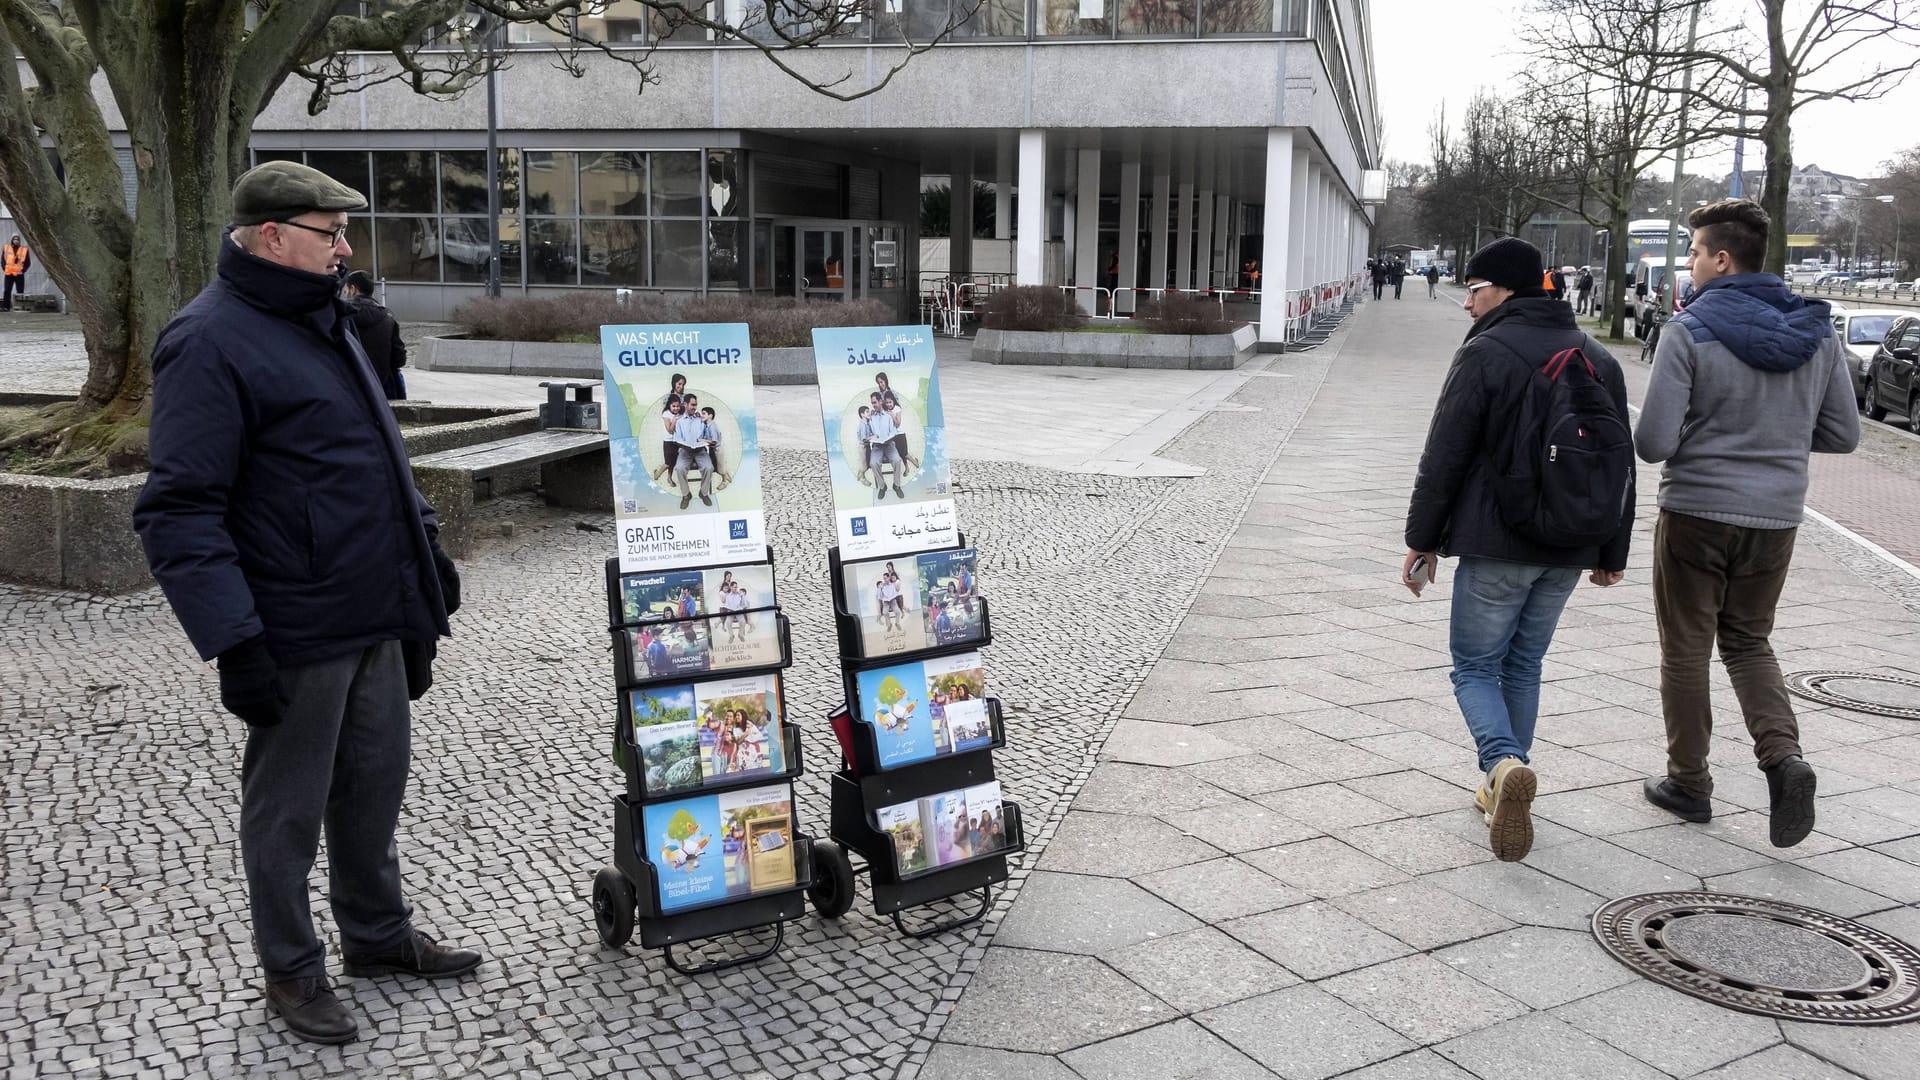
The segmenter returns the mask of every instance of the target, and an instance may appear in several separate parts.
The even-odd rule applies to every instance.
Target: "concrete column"
[[[1301,289],[1309,282],[1307,253],[1311,214],[1308,196],[1311,185],[1311,166],[1308,152],[1303,146],[1292,150],[1290,173],[1290,202],[1283,206],[1268,205],[1265,250],[1272,253],[1271,260],[1263,258],[1264,277],[1276,274],[1275,280],[1289,281],[1288,289]],[[1292,243],[1284,248],[1276,248],[1272,241],[1272,219],[1281,216],[1289,217],[1294,227]],[[1283,259],[1285,273],[1280,273]]]
[[[1124,150],[1120,168],[1120,192],[1118,244],[1118,287],[1122,290],[1115,299],[1115,312],[1130,314],[1135,310],[1136,295],[1126,291],[1138,285],[1137,275],[1141,177],[1140,151],[1137,146]]]
[[[1168,280],[1169,254],[1169,225],[1172,188],[1171,160],[1163,143],[1156,154],[1152,183],[1152,196],[1149,208],[1149,230],[1150,246],[1148,276],[1141,286],[1156,289],[1165,287]]]
[[[1211,252],[1213,237],[1213,203],[1215,195],[1215,159],[1212,151],[1202,151],[1203,155],[1197,163],[1197,187],[1195,231],[1194,287],[1204,289],[1211,283],[1210,270],[1212,261]]]
[[[950,266],[952,275],[957,278],[971,276],[973,269],[972,261],[974,224],[973,203],[973,157],[971,146],[953,151],[949,177],[950,199]]]
[[[996,145],[995,226],[995,239],[1000,240],[1009,240],[1014,236],[1013,200],[1016,147],[1016,140],[1011,132],[1002,132]]]
[[[1230,201],[1224,192],[1217,192],[1214,210],[1213,248],[1214,252],[1213,265],[1218,274],[1217,280],[1228,290],[1237,287],[1237,264],[1233,263],[1229,230],[1231,220]]]
[[[1019,133],[1019,219],[1016,240],[1016,278],[1019,285],[1044,285],[1045,264],[1046,217],[1049,198],[1045,173],[1046,157],[1045,131],[1027,128]]]
[[[1292,129],[1270,127],[1267,134],[1264,194],[1265,216],[1261,257],[1263,290],[1259,307],[1259,337],[1262,342],[1279,343],[1284,339],[1286,291],[1296,286],[1298,263],[1289,255],[1293,248],[1291,241],[1299,215],[1291,209],[1297,205],[1296,162],[1304,163],[1304,150],[1296,158]]]
[[[1100,185],[1100,149],[1096,147],[1081,147],[1077,154],[1076,223],[1075,285],[1097,287],[1100,283],[1099,249],[1098,240]],[[1082,289],[1075,294],[1082,308],[1090,313],[1097,311],[1096,293]]]
[[[1180,178],[1176,206],[1176,265],[1174,286],[1183,289],[1193,289],[1194,214],[1196,193],[1194,178],[1194,164],[1191,147],[1181,146],[1177,151],[1181,157],[1178,166]]]

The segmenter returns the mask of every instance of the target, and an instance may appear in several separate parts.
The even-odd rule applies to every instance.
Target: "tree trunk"
[[[1786,265],[1788,222],[1788,206],[1793,163],[1789,122],[1792,92],[1790,88],[1769,87],[1769,114],[1760,131],[1760,138],[1765,151],[1766,169],[1761,204],[1771,221],[1762,269],[1766,272],[1781,274]]]
[[[1633,177],[1628,176],[1626,186],[1625,197],[1614,202],[1609,223],[1609,240],[1603,286],[1605,291],[1605,310],[1609,337],[1617,340],[1626,337],[1624,304],[1621,299],[1626,280],[1627,233],[1630,217]]]

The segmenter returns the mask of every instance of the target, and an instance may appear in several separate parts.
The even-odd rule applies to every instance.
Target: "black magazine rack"
[[[839,914],[852,905],[852,853],[861,857],[869,876],[876,913],[890,915],[901,933],[924,938],[979,921],[991,907],[993,886],[1008,880],[1008,857],[1026,848],[1018,804],[1000,797],[1000,841],[992,850],[916,869],[903,869],[896,852],[896,839],[881,826],[880,814],[995,782],[993,751],[1005,745],[1005,727],[999,700],[985,696],[986,732],[963,749],[953,735],[930,756],[894,763],[884,761],[876,719],[865,715],[859,685],[860,675],[884,668],[939,660],[975,652],[992,643],[987,598],[969,594],[964,597],[973,625],[965,634],[944,636],[926,628],[917,647],[899,648],[900,641],[871,640],[848,593],[846,569],[837,547],[828,552],[845,703],[830,719],[842,752],[842,767],[830,780],[830,833],[833,843],[815,844],[816,880],[810,895],[821,914]],[[910,928],[903,915],[928,905],[978,894],[979,902],[971,910]],[[968,550],[963,536],[955,548],[891,555],[894,560]],[[855,568],[884,564],[888,556],[854,562]],[[932,838],[921,835],[921,846],[932,844]]]
[[[759,961],[782,947],[785,923],[801,917],[814,884],[814,840],[800,831],[792,780],[804,770],[799,732],[785,710],[783,671],[791,664],[790,628],[777,606],[693,615],[635,615],[625,607],[622,584],[623,576],[616,557],[606,561],[609,626],[619,702],[612,737],[613,756],[626,775],[626,791],[612,797],[614,860],[595,875],[592,896],[596,927],[604,945],[625,946],[637,930],[643,947],[660,949],[673,970],[691,975]],[[695,728],[694,757],[687,759],[682,744],[673,771],[650,765],[636,737],[635,709],[655,691],[771,678],[773,710],[779,714],[775,749],[765,738],[755,740],[755,751],[769,764],[735,776],[709,777],[701,761],[706,732],[696,709],[689,714]],[[647,814],[687,803],[777,787],[785,787],[786,821],[775,813],[736,821],[757,843],[735,842],[724,827],[690,851],[694,831],[678,849],[654,849],[647,835]],[[717,840],[709,858],[719,865],[719,895],[667,901],[666,877],[697,868]],[[674,954],[674,947],[736,937],[718,958],[686,965]],[[657,572],[684,575],[750,564],[716,564]],[[777,884],[763,888],[752,885],[753,875],[768,869]],[[723,653],[714,645],[715,633],[738,646]],[[651,661],[639,642],[662,641]],[[747,877],[746,891],[733,895],[737,875]],[[695,822],[697,813],[683,809],[672,818]],[[693,761],[691,782],[683,765]],[[702,879],[702,888],[712,889],[711,877]],[[764,562],[771,579],[772,554]]]

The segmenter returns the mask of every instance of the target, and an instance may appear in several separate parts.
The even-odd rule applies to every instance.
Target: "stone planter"
[[[485,340],[448,336],[428,338],[415,365],[421,370],[510,375],[576,380],[602,380],[604,372],[599,344],[518,342]],[[812,348],[754,348],[753,353],[753,377],[756,385],[814,384],[816,380]]]
[[[130,521],[134,503],[147,477],[142,473],[98,481],[0,473],[0,582],[112,595],[139,590],[152,585],[144,553]],[[419,422],[452,417],[458,421],[404,430],[403,439],[411,456],[516,436],[537,429],[537,413],[402,404],[395,407],[403,420]],[[437,492],[421,487],[431,502]]]
[[[1173,335],[1056,331],[1008,331],[984,329],[977,332],[970,358],[986,364],[1116,367],[1176,370],[1231,370],[1241,362],[1241,354],[1253,344],[1258,332],[1251,326],[1242,326],[1230,333],[1211,335]]]

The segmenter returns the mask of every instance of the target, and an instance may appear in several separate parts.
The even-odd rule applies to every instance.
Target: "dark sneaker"
[[[1797,845],[1813,830],[1815,819],[1816,775],[1811,766],[1798,756],[1792,756],[1766,771],[1770,800],[1769,840],[1777,848],[1788,848]]]
[[[267,983],[265,996],[269,1008],[283,1019],[294,1034],[303,1040],[323,1044],[339,1044],[353,1041],[357,1036],[357,1023],[332,991],[326,977],[308,977]]]
[[[1531,768],[1517,758],[1509,757],[1497,763],[1488,776],[1485,796],[1476,798],[1476,805],[1482,805],[1488,827],[1490,847],[1500,861],[1520,861],[1529,853],[1534,835],[1529,809],[1537,791],[1537,777]]]
[[[415,930],[398,945],[380,952],[355,956],[343,956],[343,972],[349,976],[362,977],[393,973],[407,974],[429,979],[451,978],[464,975],[476,969],[484,960],[483,955],[476,951],[441,946],[425,933]]]
[[[1647,778],[1643,784],[1643,794],[1648,802],[1689,822],[1706,823],[1712,819],[1711,799],[1690,795],[1676,785],[1667,777]]]

